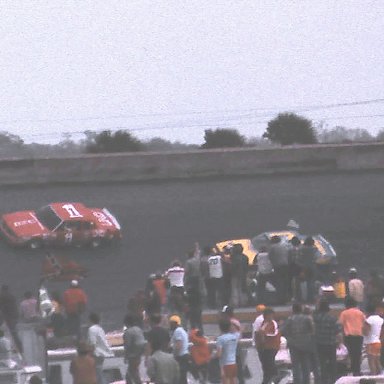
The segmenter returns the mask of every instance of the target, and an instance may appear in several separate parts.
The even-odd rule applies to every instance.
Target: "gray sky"
[[[384,79],[383,75],[384,19],[384,4],[382,0],[259,1],[251,0],[166,0],[149,1],[143,0],[66,0],[1,0],[0,49],[0,130],[18,134],[29,142],[58,142],[64,132],[74,132],[73,138],[82,137],[75,134],[85,130],[130,129],[141,139],[155,136],[191,143],[203,142],[204,129],[235,128],[247,136],[262,135],[268,121],[280,111],[293,110],[317,122],[323,119],[327,128],[341,125],[351,128],[365,128],[374,133],[384,128]],[[349,103],[377,99],[382,101],[348,106],[316,109],[306,107]]]

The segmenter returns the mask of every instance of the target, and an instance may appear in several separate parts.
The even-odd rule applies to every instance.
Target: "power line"
[[[0,124],[11,124],[23,122],[35,123],[58,122],[81,121],[92,121],[114,119],[130,119],[137,118],[160,117],[167,117],[186,116],[197,115],[222,114],[230,113],[245,114],[240,116],[246,117],[261,111],[272,111],[266,114],[260,115],[258,117],[268,116],[279,111],[290,111],[303,112],[336,108],[342,107],[366,105],[371,104],[382,103],[384,102],[384,98],[376,98],[378,99],[373,99],[358,101],[338,103],[301,106],[295,106],[279,108],[268,107],[264,108],[238,109],[229,110],[203,111],[180,112],[170,113],[135,114],[131,115],[120,115],[98,116],[91,116],[75,118],[45,119],[26,119],[0,120]]]

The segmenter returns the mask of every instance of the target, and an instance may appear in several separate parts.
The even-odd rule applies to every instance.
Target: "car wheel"
[[[100,247],[102,243],[102,239],[97,237],[98,238],[93,238],[90,244],[92,248],[96,248]]]
[[[39,239],[34,239],[29,242],[29,247],[32,249],[38,249],[42,248],[43,244],[41,240]]]

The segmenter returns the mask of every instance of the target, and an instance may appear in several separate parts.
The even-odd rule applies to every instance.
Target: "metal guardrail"
[[[51,362],[66,361],[70,360],[76,356],[77,354],[76,348],[60,348],[62,349],[50,350],[47,351],[48,363]],[[113,346],[111,348],[114,353],[114,357],[124,357],[124,346]],[[252,338],[244,338],[239,341],[239,345],[245,348],[248,348],[252,346]],[[208,343],[211,348],[214,348],[216,345],[216,341],[209,341]]]

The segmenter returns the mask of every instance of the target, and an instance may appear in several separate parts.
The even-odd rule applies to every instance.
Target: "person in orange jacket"
[[[201,330],[197,328],[192,328],[189,334],[189,339],[192,344],[190,351],[191,355],[192,364],[191,371],[195,379],[204,384],[207,382],[208,370],[208,364],[211,358],[211,354],[207,338],[203,335]]]

